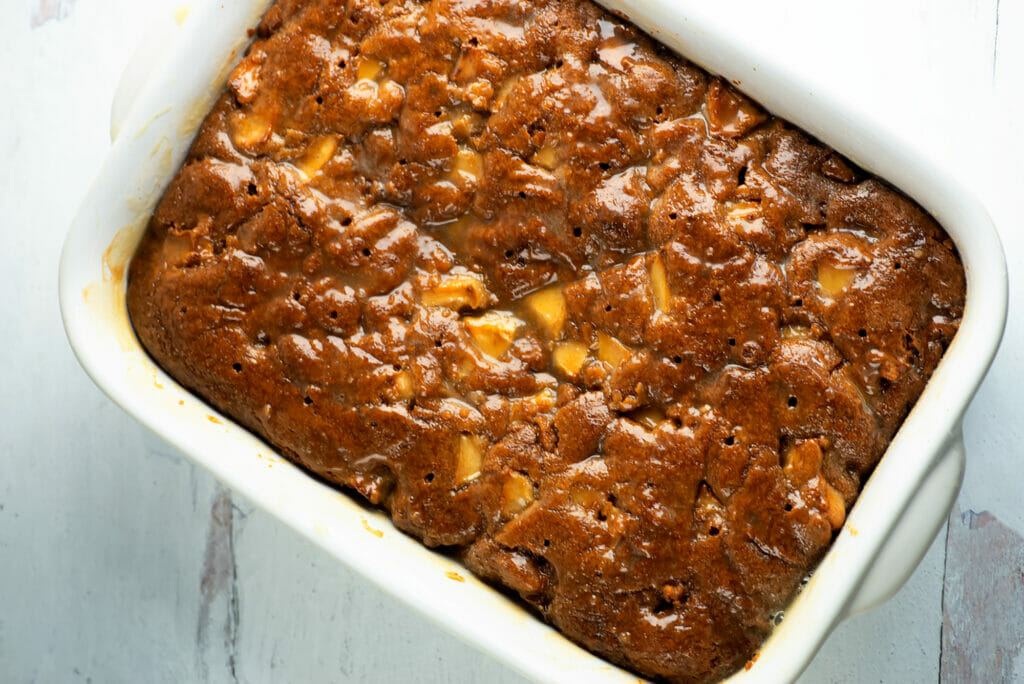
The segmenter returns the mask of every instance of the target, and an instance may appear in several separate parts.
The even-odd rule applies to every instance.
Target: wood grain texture
[[[948,525],[946,570],[943,599],[941,682],[1024,682],[1024,537],[1003,524],[989,512],[961,511],[957,508],[950,517]]]
[[[33,29],[37,0],[0,2],[0,65],[4,65],[0,106],[0,274],[0,325],[7,334],[0,362],[0,682],[135,682],[143,672],[147,681],[512,682],[520,679],[371,587],[312,545],[234,495],[147,433],[101,395],[77,366],[65,342],[56,305],[56,264],[64,234],[104,154],[113,89],[140,36],[159,12],[171,12],[182,0],[109,0],[63,4],[70,9]],[[940,538],[906,588],[891,603],[839,626],[805,676],[804,682],[936,681],[959,681],[939,650],[956,633],[968,635],[946,647],[946,660],[962,653],[969,666],[984,666],[986,649],[1019,634],[1024,608],[969,609],[990,585],[1011,588],[1003,569],[975,561],[987,541],[1022,532],[1020,387],[1024,374],[1024,236],[1019,207],[1024,178],[1024,1],[1006,0],[867,0],[861,3],[735,1],[728,10],[755,41],[777,31],[779,55],[816,88],[833,88],[848,102],[866,103],[873,117],[952,169],[983,197],[1002,233],[1011,271],[1011,309],[1006,342],[965,423],[969,465],[959,510],[988,511],[999,521],[974,530],[954,515],[947,536]],[[946,574],[947,627],[943,628],[943,569]]]

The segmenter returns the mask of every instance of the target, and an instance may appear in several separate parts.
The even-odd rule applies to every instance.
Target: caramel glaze
[[[255,42],[203,125],[186,162],[160,202],[130,271],[129,308],[138,336],[154,358],[181,382],[324,479],[351,488],[390,511],[397,526],[431,546],[451,547],[474,572],[517,593],[571,640],[651,678],[704,682],[727,675],[749,659],[828,546],[849,507],[956,332],[965,299],[964,273],[948,236],[911,201],[588,1],[485,0],[281,0],[264,16]]]

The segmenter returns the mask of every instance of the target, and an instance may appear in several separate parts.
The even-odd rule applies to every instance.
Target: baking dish
[[[245,29],[255,24],[268,0],[242,0],[232,3],[209,3],[168,17],[134,62],[115,103],[116,141],[68,236],[61,264],[61,303],[69,339],[85,369],[119,405],[236,490],[414,608],[528,676],[541,681],[635,681],[635,677],[613,667],[568,642],[503,595],[477,581],[461,567],[396,531],[383,515],[318,482],[274,454],[269,447],[183,390],[148,359],[131,332],[124,304],[124,271],[154,205],[179,165],[193,135],[247,41]],[[868,483],[831,550],[750,668],[734,681],[795,679],[838,619],[884,600],[902,584],[931,542],[957,492],[964,462],[959,421],[997,348],[1006,312],[1006,277],[1002,252],[990,221],[979,204],[947,177],[882,132],[866,127],[820,94],[813,95],[729,30],[713,10],[679,2],[619,1],[614,4],[635,22],[689,58],[729,78],[771,110],[797,123],[858,163],[893,182],[931,211],[955,239],[967,270],[968,303],[962,328],[931,382]]]

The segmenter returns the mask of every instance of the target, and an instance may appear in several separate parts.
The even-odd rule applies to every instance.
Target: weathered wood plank
[[[196,635],[197,675],[204,681],[215,681],[223,677],[237,681],[237,660],[236,651],[239,615],[237,572],[234,544],[234,514],[231,491],[217,484],[210,508],[209,524],[203,558],[202,573],[199,582],[199,602]]]
[[[974,682],[1024,682],[1024,537],[1002,523],[989,512],[962,511],[955,509],[948,522],[946,570],[943,597],[942,648],[940,681],[945,683]]]

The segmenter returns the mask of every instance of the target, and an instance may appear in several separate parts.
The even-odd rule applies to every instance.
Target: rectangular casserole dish
[[[538,681],[635,681],[635,677],[578,648],[501,594],[478,581],[456,563],[434,553],[394,529],[385,514],[369,511],[346,495],[320,483],[275,454],[271,448],[182,389],[151,361],[133,336],[125,306],[125,269],[152,211],[248,39],[245,34],[269,4],[268,0],[239,0],[233,3],[204,3],[191,13],[166,17],[127,72],[114,106],[114,145],[70,232],[62,256],[60,296],[68,337],[85,370],[116,403],[234,489],[279,518],[390,593],[475,646]],[[863,491],[832,548],[749,669],[734,676],[733,681],[795,680],[838,620],[883,601],[907,579],[942,524],[957,491],[965,462],[959,423],[998,346],[1006,314],[1006,276],[1003,254],[990,219],[970,194],[882,131],[872,130],[819,93],[811,93],[738,36],[714,10],[679,3],[623,0],[607,4],[700,66],[727,77],[772,112],[785,117],[907,193],[933,214],[956,242],[967,272],[968,302],[961,329],[934,376]]]

